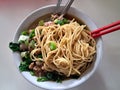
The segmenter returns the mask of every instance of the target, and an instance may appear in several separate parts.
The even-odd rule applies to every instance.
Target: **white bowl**
[[[102,53],[102,40],[103,39],[99,38],[97,40],[97,52],[96,59],[95,61],[89,69],[78,79],[73,79],[65,80],[61,83],[51,82],[52,81],[41,82],[37,82],[37,77],[33,76],[28,72],[23,72],[21,73],[23,76],[24,77],[30,82],[34,85],[35,85],[42,88],[55,90],[66,89],[72,88],[81,84],[87,80],[89,78],[90,78],[95,71],[98,66],[100,59],[101,61]],[[21,32],[27,28],[31,23],[41,16],[45,15],[46,14],[50,13],[54,11],[55,5],[49,5],[51,6],[46,6],[38,9],[34,11],[30,14],[22,21],[17,29],[14,39],[14,42],[18,42],[17,41]],[[97,28],[97,27],[93,21],[86,15],[82,13],[82,12],[77,9],[73,7],[71,7],[68,12],[68,14],[69,14],[73,15],[79,18],[87,25],[90,30],[98,29]],[[14,54],[13,52],[14,59],[16,63],[17,67],[18,68],[21,61],[21,59],[20,54],[15,52]]]

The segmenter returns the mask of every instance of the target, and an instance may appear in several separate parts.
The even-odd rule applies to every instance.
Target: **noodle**
[[[85,29],[86,25],[80,25],[76,22],[72,21],[68,24],[65,24],[61,26],[60,25],[56,25],[44,26],[37,26],[35,30],[35,35],[34,39],[36,40],[36,44],[34,49],[32,50],[30,54],[30,58],[34,61],[43,61],[44,63],[42,67],[43,70],[53,72],[51,71],[56,71],[59,73],[64,75],[68,77],[72,75],[78,75],[80,76],[88,67],[94,59],[94,56],[96,52],[96,47],[95,49],[96,44],[95,41],[90,35],[89,31]],[[56,48],[55,50],[51,50],[50,47],[50,43],[53,42],[54,42],[55,46],[56,44]],[[42,58],[39,58],[35,56],[35,53],[38,52],[42,53]]]

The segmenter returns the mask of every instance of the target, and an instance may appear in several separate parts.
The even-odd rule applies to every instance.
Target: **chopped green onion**
[[[35,29],[33,29],[29,35],[30,38],[33,38],[35,35]]]
[[[54,22],[56,24],[64,25],[65,24],[70,22],[65,18],[62,20],[55,19]]]
[[[57,47],[55,42],[51,41],[50,44],[50,48],[51,50],[55,50]]]
[[[44,25],[44,21],[42,20],[40,20],[39,23],[40,26],[43,26]]]
[[[48,81],[48,78],[43,76],[44,77],[39,77],[38,76],[37,81],[40,82]]]
[[[69,19],[68,21],[65,17],[63,20],[64,23],[66,23],[64,24],[69,23]]]
[[[57,23],[55,24],[63,25],[64,25],[64,24],[63,20],[57,20]]]
[[[28,32],[27,31],[23,31],[22,30],[21,35],[28,35]]]

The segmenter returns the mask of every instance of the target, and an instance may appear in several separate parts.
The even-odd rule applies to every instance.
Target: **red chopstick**
[[[91,32],[92,37],[95,38],[102,36],[102,35],[110,33],[115,31],[120,30],[120,20],[115,22],[114,22],[108,25],[102,27]]]

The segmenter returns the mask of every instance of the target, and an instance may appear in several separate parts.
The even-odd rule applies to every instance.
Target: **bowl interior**
[[[32,75],[28,72],[23,72],[21,73],[28,81],[37,86],[40,87],[47,89],[53,89],[51,90],[56,89],[56,90],[61,89],[66,89],[74,87],[81,84],[85,81],[95,72],[96,68],[98,65],[101,58],[102,52],[102,40],[103,39],[99,38],[95,41],[97,41],[97,50],[96,54],[97,53],[95,62],[92,65],[79,79],[72,79],[66,80],[61,83],[51,82],[52,81],[42,82],[37,82],[36,79],[38,79],[34,76],[30,76]],[[18,42],[17,41],[21,32],[29,27],[30,24],[32,23],[38,18],[49,13],[52,13],[54,11],[55,5],[52,5],[48,6],[41,8],[38,9],[33,12],[24,19],[18,27],[14,38],[14,42]],[[68,14],[73,15],[79,18],[85,23],[90,30],[93,30],[97,28],[93,21],[86,15],[82,13],[82,12],[77,9],[73,7],[71,7],[68,12]],[[21,57],[20,57],[19,53],[13,53],[14,59],[16,63],[17,67],[18,68],[21,61]],[[63,7],[64,6],[61,6],[61,10]]]

